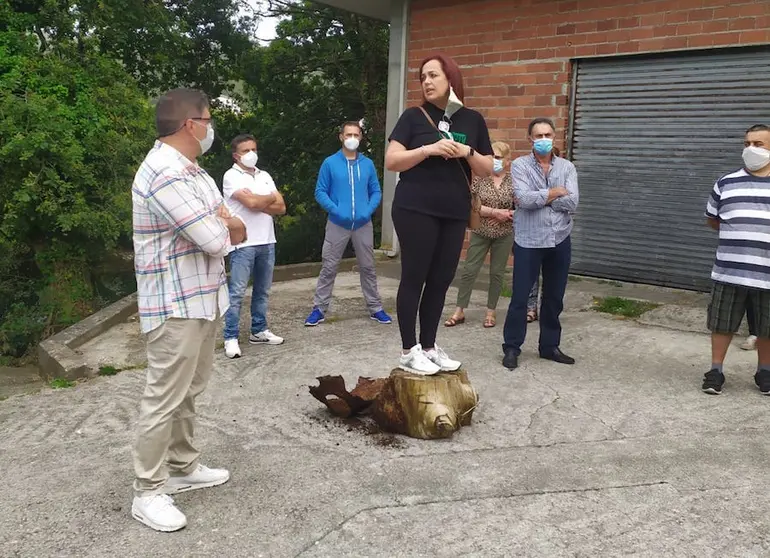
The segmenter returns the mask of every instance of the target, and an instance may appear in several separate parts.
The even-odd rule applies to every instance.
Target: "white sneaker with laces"
[[[278,336],[274,334],[269,330],[265,330],[257,334],[250,334],[249,341],[252,344],[280,345],[284,342],[284,338]]]
[[[155,530],[163,532],[171,532],[179,530],[183,528],[188,524],[185,515],[176,507],[172,498],[165,494],[154,494],[147,496],[134,496],[131,512],[133,517],[140,522]]]
[[[225,353],[227,357],[231,359],[238,358],[241,356],[241,348],[240,350],[238,339],[229,339],[224,342]]]
[[[229,471],[225,469],[212,469],[200,464],[199,464],[196,470],[185,476],[170,476],[165,486],[165,492],[168,494],[174,494],[199,489],[217,486],[226,483],[230,477]]]
[[[756,346],[757,336],[751,335],[746,338],[746,340],[740,346],[741,349],[749,351],[750,350],[755,350]]]
[[[433,363],[439,367],[441,371],[455,371],[459,369],[462,363],[459,361],[454,360],[449,357],[446,352],[437,345],[432,349],[424,352],[427,358]]]
[[[423,351],[419,344],[411,348],[409,353],[400,355],[399,368],[409,372],[421,375],[429,375],[434,374],[440,371],[440,367],[430,361]]]

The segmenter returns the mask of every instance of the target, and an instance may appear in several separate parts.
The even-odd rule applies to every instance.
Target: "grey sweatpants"
[[[353,231],[338,226],[327,220],[324,242],[322,250],[322,268],[319,275],[313,305],[326,314],[332,299],[332,294],[339,264],[349,241],[352,241],[359,269],[362,292],[369,312],[373,314],[383,309],[378,289],[373,248],[373,226],[371,221],[362,227]]]

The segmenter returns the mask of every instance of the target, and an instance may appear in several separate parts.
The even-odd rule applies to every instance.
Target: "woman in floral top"
[[[480,227],[471,233],[471,238],[462,272],[457,301],[457,308],[452,317],[445,322],[445,326],[452,327],[465,322],[464,309],[468,307],[473,286],[488,253],[490,253],[490,276],[486,315],[483,327],[493,327],[497,324],[495,312],[501,291],[507,262],[512,249],[513,235],[512,227],[513,209],[513,188],[510,172],[510,147],[504,142],[494,142],[492,146],[494,154],[494,167],[493,176],[486,178],[476,178],[472,185],[472,191],[478,194],[482,202]]]

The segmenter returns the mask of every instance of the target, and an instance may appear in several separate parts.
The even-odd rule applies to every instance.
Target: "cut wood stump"
[[[346,390],[344,380],[341,376],[325,376],[317,378],[320,386],[310,387],[311,394],[328,407],[333,414],[345,418],[367,412],[382,430],[424,439],[447,438],[460,428],[471,424],[472,416],[478,402],[478,396],[465,371],[443,372],[428,376],[418,375],[395,368],[388,378],[360,378],[356,387],[351,393]]]

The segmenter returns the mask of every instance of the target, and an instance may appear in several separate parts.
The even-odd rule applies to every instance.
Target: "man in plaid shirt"
[[[224,256],[232,245],[244,242],[246,235],[244,222],[230,215],[212,178],[197,165],[196,159],[211,147],[214,135],[208,100],[204,92],[188,89],[176,89],[163,94],[156,106],[157,140],[138,170],[132,188],[134,241],[139,313],[142,332],[147,335],[148,370],[146,387],[141,401],[134,457],[135,478],[132,517],[158,531],[176,531],[186,526],[186,518],[168,494],[223,484],[229,480],[229,471],[222,469],[210,469],[199,462],[199,452],[193,444],[195,399],[205,388],[212,372],[216,322],[228,308]]]

